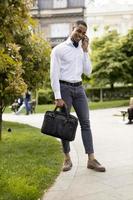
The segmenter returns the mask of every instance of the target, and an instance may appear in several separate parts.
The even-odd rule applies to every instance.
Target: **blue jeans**
[[[92,134],[91,132],[89,116],[89,112],[87,98],[84,90],[82,86],[82,85],[76,87],[74,86],[67,85],[63,83],[60,83],[61,95],[63,100],[64,100],[68,107],[69,113],[72,106],[73,106],[76,113],[78,117],[80,123],[81,129],[82,138],[85,150],[85,153],[90,154],[90,153],[94,153],[93,144]],[[63,149],[64,153],[69,153],[70,151],[70,145],[69,141],[63,140],[62,141]],[[62,108],[62,112],[64,112],[63,110]]]
[[[24,102],[25,102],[26,114],[29,114],[30,110],[31,112],[31,107],[29,101],[30,100],[25,99]]]

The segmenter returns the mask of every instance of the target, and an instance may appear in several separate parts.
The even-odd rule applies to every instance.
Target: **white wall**
[[[91,40],[94,36],[99,36],[103,34],[104,32],[104,27],[108,25],[109,25],[111,29],[117,29],[118,32],[122,34],[126,34],[129,29],[132,28],[133,28],[133,0],[94,0],[94,2],[92,1],[86,0],[86,5],[87,7],[85,13],[85,19],[88,25],[88,30],[87,34]],[[94,27],[97,27],[97,31],[94,31]]]

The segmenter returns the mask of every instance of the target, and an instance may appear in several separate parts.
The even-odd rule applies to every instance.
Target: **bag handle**
[[[69,113],[67,107],[66,103],[65,105],[64,103],[63,108],[65,108],[65,113],[67,117],[68,119],[69,117]],[[54,110],[55,113],[57,109],[62,107],[56,106]]]

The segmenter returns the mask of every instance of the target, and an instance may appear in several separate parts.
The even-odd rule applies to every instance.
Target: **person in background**
[[[24,94],[20,97],[19,97],[17,101],[19,106],[17,111],[14,113],[17,115],[21,113],[19,112],[21,112],[23,108],[25,108],[24,98]]]
[[[71,106],[73,105],[79,120],[81,128],[82,139],[84,144],[85,152],[88,156],[87,168],[92,169],[99,172],[106,172],[105,168],[96,160],[94,153],[92,133],[91,130],[89,116],[88,101],[84,89],[82,85],[82,81],[81,77],[83,73],[87,75],[90,75],[92,68],[90,60],[88,54],[88,50],[89,40],[86,34],[87,28],[87,24],[82,20],[75,22],[70,36],[67,40],[53,48],[51,55],[50,77],[51,81],[51,85],[54,93],[56,106],[61,107],[62,109],[65,103],[70,113]],[[69,141],[63,140],[62,141],[64,156],[65,157],[62,171],[69,171],[72,167],[72,163],[70,155],[70,145]]]
[[[26,115],[30,115],[28,114],[31,113],[31,103],[30,105],[31,97],[31,93],[28,89],[25,94],[25,98],[24,99],[26,111]]]
[[[23,104],[24,98],[23,100],[23,96],[20,96],[17,101],[19,106],[19,107]]]
[[[129,104],[129,108],[127,110],[128,114],[128,118],[129,122],[128,120],[127,124],[133,124],[132,119],[133,121],[133,97],[131,97],[130,100]]]

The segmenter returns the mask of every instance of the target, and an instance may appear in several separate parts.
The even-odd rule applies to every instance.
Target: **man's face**
[[[72,40],[78,42],[84,38],[87,30],[87,27],[81,24],[79,25],[74,25],[76,26],[72,29],[74,30],[72,31],[70,36]]]

